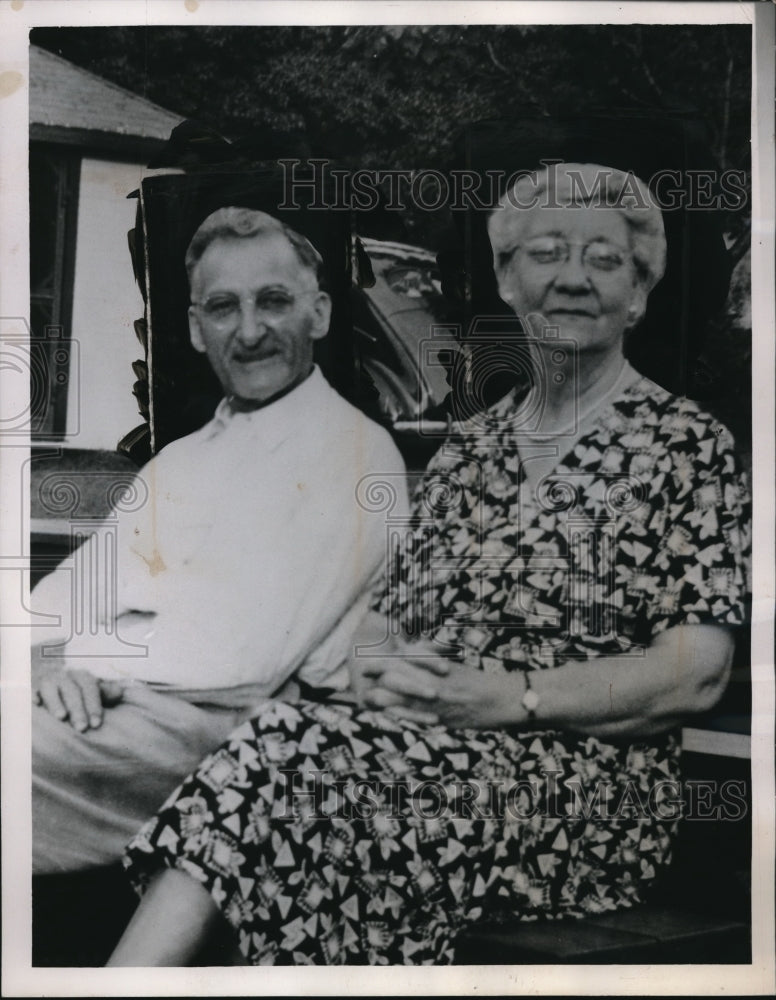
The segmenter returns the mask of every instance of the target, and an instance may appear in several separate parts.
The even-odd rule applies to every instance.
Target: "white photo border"
[[[2,180],[0,187],[0,340],[24,334],[29,311],[27,175],[28,121],[28,31],[35,26],[126,25],[437,24],[751,24],[753,28],[752,156],[753,448],[754,535],[752,649],[753,913],[751,966],[456,966],[448,968],[385,968],[83,969],[32,968],[31,961],[29,734],[29,629],[22,627],[0,629],[2,676],[2,774],[3,996],[210,996],[399,994],[678,995],[767,995],[776,992],[774,961],[774,686],[773,663],[775,438],[774,433],[775,309],[774,268],[774,4],[754,2],[502,2],[387,2],[383,0],[291,2],[236,0],[0,0],[0,149]],[[27,521],[22,508],[29,442],[1,436],[4,425],[29,405],[27,381],[3,370],[0,380],[0,570],[19,566],[19,526]],[[19,593],[19,572],[0,572],[0,609],[27,607],[28,593]]]

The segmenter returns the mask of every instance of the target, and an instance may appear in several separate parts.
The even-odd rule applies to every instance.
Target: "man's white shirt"
[[[139,472],[149,497],[137,512],[120,514],[33,590],[33,611],[59,617],[59,625],[33,628],[35,643],[65,643],[66,666],[84,668],[102,678],[122,678],[191,689],[237,689],[247,685],[251,696],[273,693],[294,675],[311,684],[343,688],[348,678],[341,665],[352,649],[352,635],[384,570],[388,541],[387,512],[393,518],[407,516],[405,466],[389,434],[337,395],[316,368],[307,380],[271,405],[249,412],[233,412],[225,400],[204,428],[167,446]],[[103,629],[115,627],[128,652],[143,655],[97,656],[95,635],[73,629],[74,595],[83,589],[82,574],[102,561],[106,534],[115,535],[115,574],[91,589],[89,618]],[[390,510],[369,510],[356,499],[359,483],[366,477],[384,478],[396,498]]]

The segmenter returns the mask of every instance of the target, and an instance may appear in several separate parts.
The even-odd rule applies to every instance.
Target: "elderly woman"
[[[246,960],[256,964],[437,963],[453,961],[456,934],[468,924],[501,912],[524,918],[576,916],[635,905],[670,857],[679,809],[677,728],[686,714],[710,708],[725,688],[733,650],[732,628],[744,622],[746,497],[728,431],[692,402],[671,395],[633,370],[623,357],[623,339],[644,315],[648,293],[664,272],[665,244],[661,215],[635,177],[592,165],[566,164],[523,178],[504,197],[488,223],[500,293],[523,321],[534,357],[534,384],[527,397],[512,395],[458,427],[433,461],[417,494],[413,528],[357,642],[352,667],[354,702],[268,702],[178,789],[127,849],[127,867],[145,897],[110,963],[118,965],[186,964],[225,917]]]

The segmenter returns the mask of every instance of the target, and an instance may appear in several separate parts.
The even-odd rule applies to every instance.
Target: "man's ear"
[[[206,348],[205,343],[201,331],[199,320],[194,306],[190,306],[188,310],[188,314],[190,341],[195,350],[201,353],[206,353]]]
[[[326,293],[322,291],[318,291],[315,295],[313,305],[313,322],[310,332],[310,339],[315,340],[322,339],[328,333],[330,322],[332,304],[330,296]]]

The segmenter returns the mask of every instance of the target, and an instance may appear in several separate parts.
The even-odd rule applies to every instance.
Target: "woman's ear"
[[[637,325],[645,315],[648,293],[643,284],[639,281],[634,286],[633,294],[631,303],[627,311],[626,329],[631,329]]]
[[[514,294],[507,280],[507,276],[509,269],[508,264],[505,266],[499,265],[497,261],[494,265],[494,271],[497,281],[497,285],[500,297],[505,303],[512,304]]]

